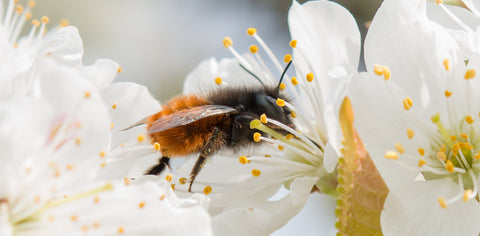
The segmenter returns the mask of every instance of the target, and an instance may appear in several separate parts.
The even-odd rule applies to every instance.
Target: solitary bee
[[[160,144],[161,157],[156,165],[149,169],[145,174],[150,175],[159,175],[169,164],[170,157],[179,156],[186,156],[190,154],[199,152],[198,158],[190,174],[188,191],[191,191],[191,187],[203,164],[207,158],[216,152],[224,148],[229,148],[235,151],[244,146],[255,143],[253,139],[254,133],[260,131],[250,129],[250,122],[263,114],[288,126],[294,127],[289,116],[291,112],[286,106],[280,107],[277,103],[277,99],[289,100],[279,89],[283,77],[291,62],[285,68],[277,87],[269,87],[264,85],[259,78],[247,70],[251,74],[261,83],[263,87],[255,88],[230,88],[220,89],[205,96],[193,95],[181,95],[170,100],[162,106],[162,110],[136,124],[147,124],[147,133],[151,142]],[[279,132],[286,133],[278,127],[271,127]]]

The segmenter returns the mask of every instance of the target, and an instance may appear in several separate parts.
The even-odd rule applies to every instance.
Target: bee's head
[[[264,93],[260,93],[256,94],[255,98],[256,108],[257,106],[258,115],[265,114],[268,118],[276,120],[284,124],[289,126],[293,126],[290,117],[289,117],[291,112],[289,108],[280,103],[290,100],[284,96],[277,90],[268,90]]]

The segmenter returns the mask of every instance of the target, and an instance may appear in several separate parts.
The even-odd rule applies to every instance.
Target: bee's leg
[[[162,156],[159,160],[158,164],[149,169],[145,174],[146,175],[157,175],[161,173],[165,168],[166,167],[169,169],[171,169],[169,164],[170,158],[166,156]]]
[[[211,155],[211,154],[219,149],[225,142],[226,141],[222,138],[218,136],[220,131],[216,126],[215,128],[211,135],[209,139],[202,149],[201,148],[200,154],[193,168],[192,169],[190,174],[189,185],[188,191],[191,192],[191,188],[194,181],[196,177],[200,171],[207,157]]]

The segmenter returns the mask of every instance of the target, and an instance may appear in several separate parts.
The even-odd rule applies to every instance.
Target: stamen
[[[447,158],[447,157],[445,153],[446,152],[437,152],[437,159],[442,161],[445,162]]]
[[[298,83],[297,78],[296,77],[292,77],[291,79],[291,83],[294,85],[297,85]],[[480,112],[479,115],[480,117]]]
[[[453,164],[451,160],[447,160],[446,163],[446,165],[445,166],[447,171],[451,173],[455,172],[454,171],[454,167]]]
[[[408,139],[412,139],[414,136],[414,131],[412,129],[408,128],[407,129],[407,135]]]
[[[260,142],[261,141],[260,137],[261,139],[261,134],[257,132],[255,132],[253,136],[253,140],[256,142]]]
[[[117,229],[118,234],[120,234],[124,233],[124,228],[122,227],[118,227],[118,231]]]
[[[452,94],[453,93],[447,90],[445,90],[445,97],[449,98]]]
[[[184,177],[180,178],[179,181],[180,185],[185,185],[187,181],[188,180]]]
[[[421,159],[418,161],[418,167],[421,167],[428,162],[424,161],[426,160]]]
[[[411,98],[409,97],[408,97],[404,99],[403,102],[404,108],[405,110],[409,110],[413,105],[413,102]]]
[[[167,174],[165,178],[167,182],[171,182],[173,178],[173,175],[169,173],[170,174]]]
[[[212,187],[210,186],[206,186],[203,190],[203,191],[205,195],[209,195],[212,191]]]
[[[249,51],[253,54],[257,53],[259,49],[258,48],[256,45],[252,45],[249,47]]]
[[[470,116],[466,116],[465,119],[465,121],[469,124],[470,124],[474,123],[474,119]]]
[[[443,197],[439,197],[438,200],[439,203],[442,208],[446,209],[448,206],[444,198]]]
[[[256,177],[260,176],[261,172],[261,171],[257,169],[253,169],[252,172],[251,172],[254,177]]]
[[[155,150],[158,151],[160,150],[160,144],[157,142],[155,142],[154,145],[153,144]]]
[[[389,66],[386,66],[374,65],[374,73],[379,76],[382,76],[383,74],[384,80],[389,80],[391,75],[391,73],[388,67]]]
[[[470,189],[468,189],[464,191],[463,200],[465,202],[466,202],[473,197],[472,196],[473,191]]]
[[[284,107],[285,105],[285,100],[279,98],[276,100],[276,104],[281,107]]]
[[[117,70],[117,73],[121,73],[123,70],[123,69],[120,65]]]
[[[450,63],[449,59],[445,59],[443,62],[443,64],[445,68],[446,71],[450,71],[451,67],[450,69]]]
[[[138,206],[140,209],[144,208],[145,204],[146,203],[142,201],[142,202],[139,203]]]
[[[470,69],[466,71],[464,77],[465,80],[473,79],[476,75],[476,71],[474,69]]]
[[[439,4],[443,3],[443,0],[435,0],[437,1],[434,3]]]
[[[279,88],[281,90],[285,90],[286,88],[286,87],[285,83],[281,82],[283,83],[280,83]]]
[[[233,45],[233,40],[229,37],[225,37],[223,40],[223,45],[226,47],[224,48],[228,48]]]
[[[306,77],[306,78],[308,82],[312,82],[314,78],[314,76],[312,72],[311,72],[307,74]]]
[[[244,156],[240,156],[239,158],[239,162],[244,165],[245,164],[247,164],[249,162],[247,158]]]
[[[217,85],[221,85],[222,81],[223,80],[219,77],[216,77],[215,80],[215,82]]]
[[[297,42],[297,40],[291,40],[289,44],[292,48],[296,48]]]
[[[291,61],[292,59],[292,55],[290,54],[286,54],[284,57],[284,62],[287,63]]]
[[[117,102],[114,102],[111,107],[112,109],[116,109],[117,107]]]
[[[67,19],[63,19],[60,21],[60,25],[58,25],[62,28],[65,27],[69,25],[69,21]],[[118,69],[117,68],[117,73],[119,73]],[[120,70],[120,67],[119,68]],[[121,70],[120,71],[121,73]]]
[[[387,151],[385,154],[385,158],[390,159],[397,160],[398,158],[398,154],[396,152],[392,151]]]
[[[140,135],[137,136],[137,141],[140,143],[144,141],[145,140],[145,136],[140,134]]]
[[[266,114],[262,114],[260,117],[260,121],[263,123],[267,123],[267,118]]]
[[[247,30],[247,34],[251,36],[254,36],[252,35],[256,34],[257,30],[254,28],[248,28]]]
[[[88,92],[88,91],[84,93],[84,97],[88,99],[88,97],[89,99],[91,95],[90,92]]]
[[[400,143],[396,143],[395,146],[396,150],[401,154],[402,154],[406,151],[405,150],[401,144]]]

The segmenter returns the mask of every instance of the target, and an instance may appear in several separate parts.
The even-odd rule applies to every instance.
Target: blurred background
[[[78,28],[83,40],[85,49],[84,64],[92,64],[97,58],[110,58],[122,65],[123,71],[117,76],[116,81],[132,81],[147,86],[155,98],[162,102],[175,95],[181,93],[184,78],[200,61],[210,57],[222,58],[233,56],[223,47],[222,40],[227,35],[233,39],[235,48],[242,52],[247,52],[250,45],[254,43],[253,39],[246,34],[247,27],[256,27],[258,33],[279,57],[291,52],[288,44],[290,40],[287,21],[287,13],[291,4],[291,0],[169,0],[84,0],[80,1],[68,0],[39,0],[34,10],[34,18],[39,18],[45,15],[50,16],[50,25],[57,24],[64,18]],[[333,214],[335,202],[321,194],[313,194],[301,213],[280,230],[273,234],[277,236],[290,235],[334,235],[335,231],[331,224],[335,219]],[[371,21],[382,0],[338,0],[337,2],[350,10],[356,19],[363,36],[367,33],[365,24]]]

